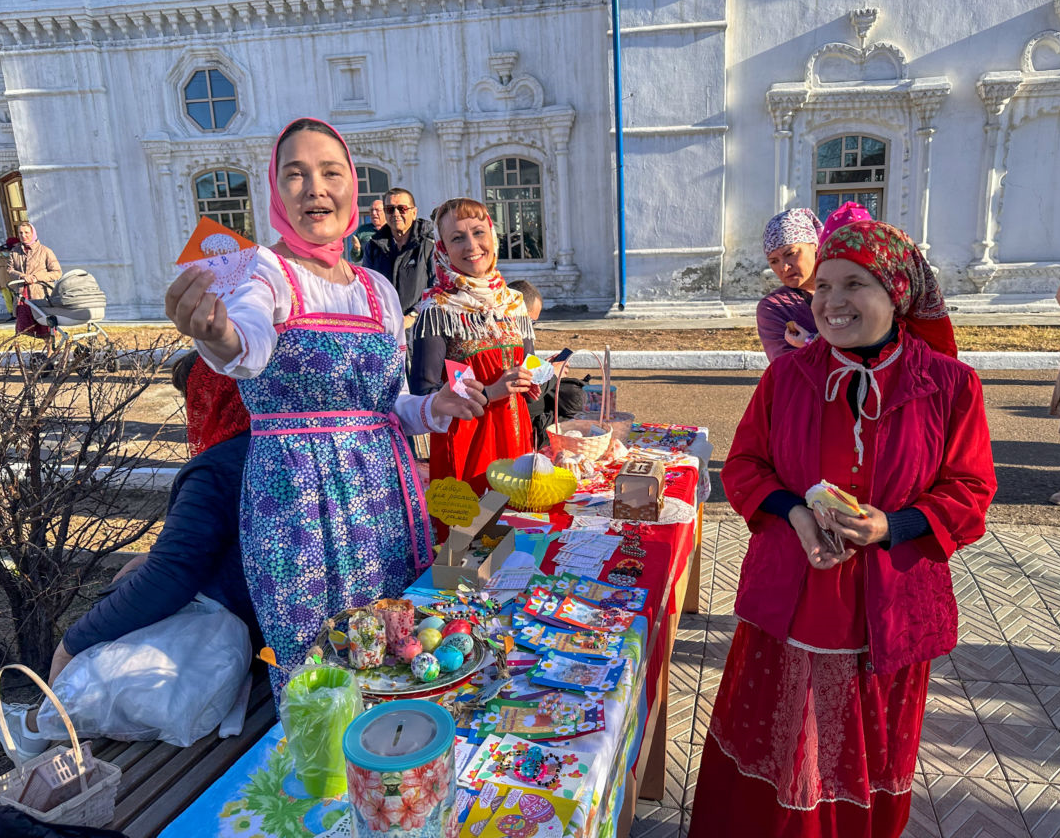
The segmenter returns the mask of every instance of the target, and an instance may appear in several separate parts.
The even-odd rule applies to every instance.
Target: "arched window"
[[[254,241],[254,232],[248,181],[246,175],[236,171],[217,170],[198,175],[194,180],[194,189],[199,217],[208,217]]]
[[[236,88],[232,81],[219,69],[196,70],[183,87],[184,104],[187,115],[204,131],[222,131],[229,125],[237,111]]]
[[[534,161],[516,157],[506,157],[483,166],[484,201],[495,223],[499,239],[498,259],[503,260],[541,260],[545,258],[541,166]]]
[[[0,208],[2,208],[4,225],[8,237],[13,237],[17,235],[17,227],[22,222],[28,220],[28,215],[23,188],[21,175],[17,172],[12,172],[0,178]]]
[[[366,165],[356,165],[358,192],[358,212],[365,220],[372,204],[376,200],[382,200],[383,196],[390,187],[389,175],[386,171]]]
[[[867,208],[874,219],[883,220],[884,196],[887,184],[887,143],[871,136],[847,135],[822,142],[816,147],[814,198],[815,212],[822,221],[844,202],[854,201]]]

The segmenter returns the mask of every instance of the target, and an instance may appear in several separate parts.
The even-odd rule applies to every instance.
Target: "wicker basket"
[[[0,777],[0,801],[45,822],[79,826],[104,827],[113,820],[116,795],[122,772],[118,766],[96,759],[93,785],[88,785],[81,745],[67,712],[49,687],[31,670],[19,664],[12,664],[0,668],[0,678],[7,670],[17,670],[30,677],[52,702],[65,724],[73,747],[58,746],[23,763],[18,757],[4,716],[0,712],[0,735],[16,767]],[[64,778],[71,755],[81,789],[75,796],[43,812],[20,803],[19,799],[32,772],[39,766]]]
[[[558,417],[560,383],[569,363],[564,362],[559,373],[555,391],[554,423],[545,429],[554,455],[564,450],[569,451],[593,461],[599,460],[609,448],[612,437],[612,426],[603,420],[607,406],[607,398],[602,399],[599,422],[589,419],[573,419],[560,422]],[[609,374],[597,355],[592,353],[598,364],[605,379],[605,387],[609,385]],[[593,425],[604,429],[604,434],[590,435]],[[570,436],[570,431],[577,431],[581,436]]]

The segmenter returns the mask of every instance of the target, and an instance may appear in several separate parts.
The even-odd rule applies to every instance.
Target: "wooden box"
[[[615,479],[613,517],[617,519],[645,521],[658,521],[664,502],[665,468],[661,462],[645,459],[631,459],[624,464]]]
[[[465,578],[476,584],[485,585],[515,548],[514,528],[500,525],[498,521],[510,499],[502,493],[490,490],[481,498],[479,513],[469,526],[451,526],[449,535],[432,567],[432,584],[438,589],[455,589],[461,580]],[[471,549],[472,543],[484,536],[494,544],[484,554],[476,555]]]

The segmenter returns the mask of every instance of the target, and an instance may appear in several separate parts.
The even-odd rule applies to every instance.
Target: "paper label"
[[[479,498],[469,484],[451,477],[432,481],[426,492],[428,513],[449,526],[470,526],[480,511]]]

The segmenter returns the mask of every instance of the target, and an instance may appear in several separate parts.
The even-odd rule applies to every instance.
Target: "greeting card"
[[[577,597],[567,596],[561,602],[558,609],[549,613],[551,618],[573,626],[618,634],[627,630],[635,617],[634,613],[621,608],[599,608],[588,602]],[[526,609],[529,610],[529,601]]]
[[[583,575],[574,586],[572,593],[592,603],[607,608],[623,608],[630,611],[640,611],[646,603],[648,590],[643,588],[618,586]]]
[[[550,649],[575,657],[589,660],[618,658],[625,640],[620,636],[591,630],[579,631],[567,631],[537,623],[532,623],[519,630],[515,637],[516,642],[524,647],[543,654]]]
[[[608,692],[617,686],[626,666],[626,658],[619,658],[614,661],[592,662],[553,651],[549,651],[535,668],[531,670],[528,676],[531,684],[558,687],[562,689],[583,692]]]
[[[209,218],[202,217],[176,262],[182,270],[196,265],[213,271],[215,278],[208,291],[221,297],[229,295],[242,283],[250,279],[257,266],[258,246],[244,237]]]
[[[476,380],[475,373],[471,367],[452,360],[446,359],[445,366],[448,382],[452,391],[459,396],[466,399],[471,397],[466,387],[466,382]]]
[[[538,793],[549,792],[554,796],[570,800],[576,799],[595,758],[594,754],[577,752],[564,748],[552,748],[510,735],[494,743],[495,736],[488,737],[479,750],[486,753],[480,766],[475,769],[474,783],[491,783],[528,788]]]
[[[577,737],[605,729],[604,705],[602,697],[576,696],[553,690],[532,701],[519,701],[499,699],[489,702],[479,728],[480,734],[511,734],[530,740],[567,739]]]
[[[460,833],[460,838],[554,838],[561,838],[577,807],[577,801],[557,797],[551,794],[503,785],[489,785],[483,789],[467,817]]]

